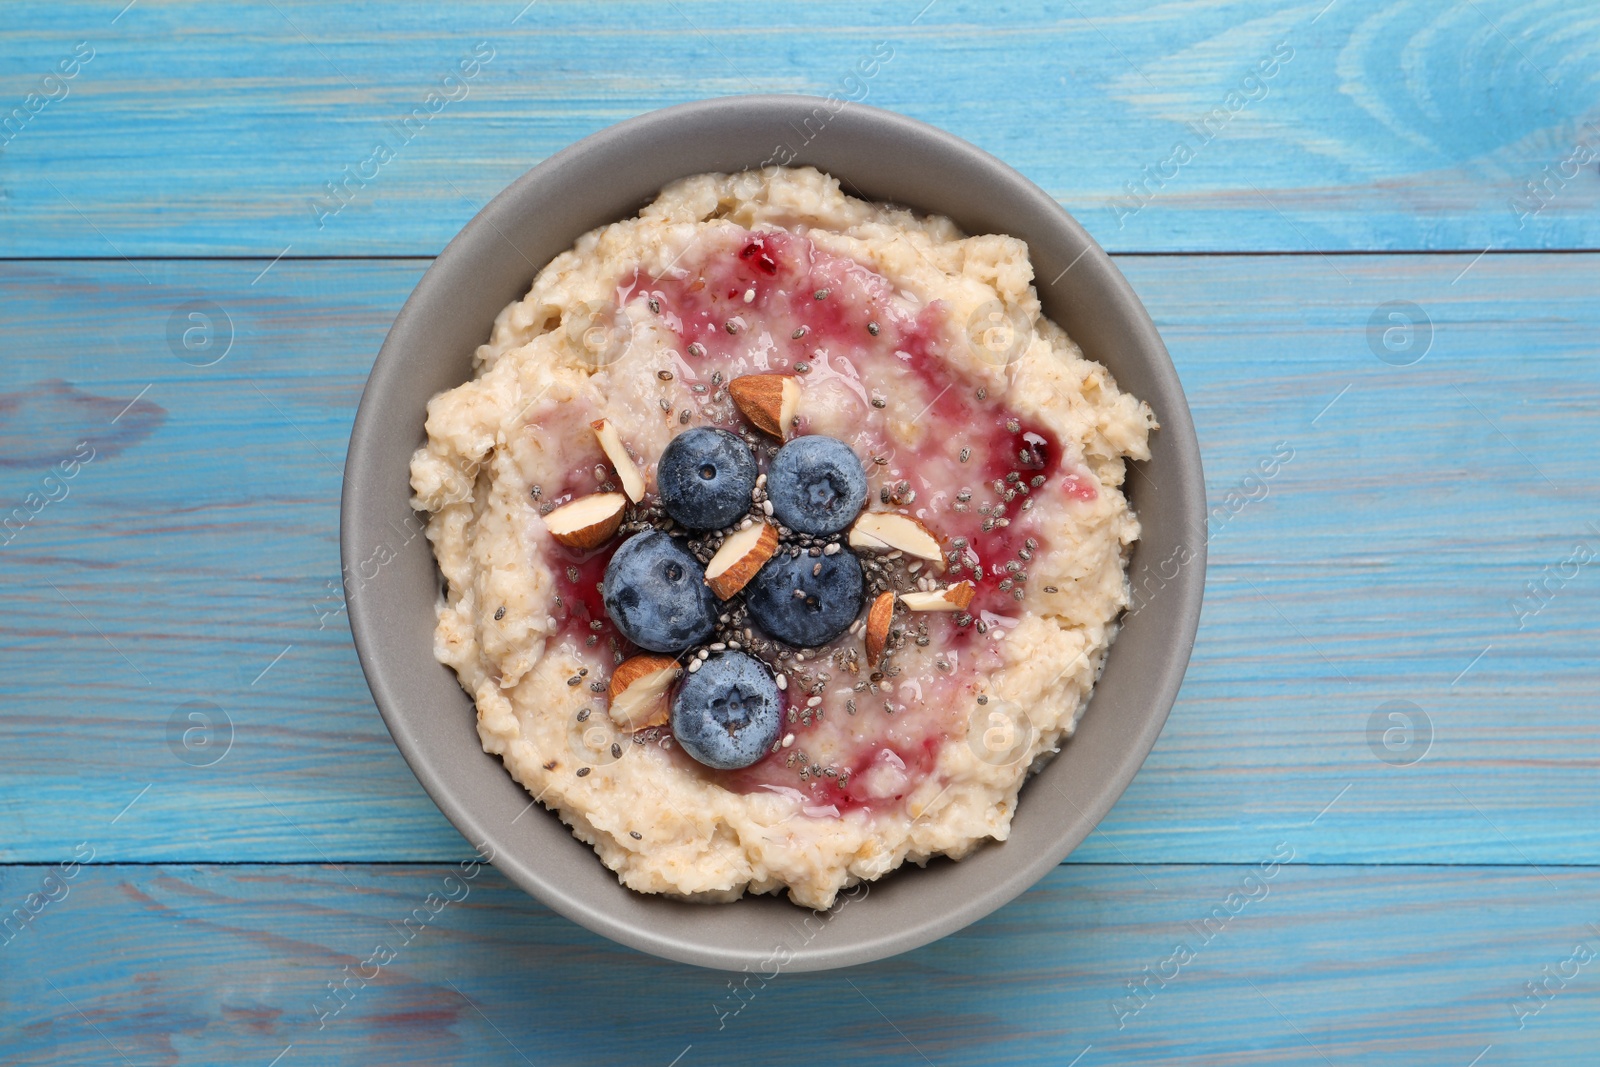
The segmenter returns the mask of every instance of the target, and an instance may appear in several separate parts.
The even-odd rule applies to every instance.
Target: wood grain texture
[[[437,6],[278,0],[221,6],[150,2],[33,0],[9,6],[0,46],[0,116],[11,112],[83,41],[94,57],[0,141],[0,255],[12,256],[434,254],[480,206],[526,168],[588,133],[650,109],[709,96],[751,92],[836,93],[928,120],[991,151],[1041,184],[1115,251],[1388,250],[1600,247],[1600,184],[1592,160],[1600,150],[1600,87],[1591,75],[1600,47],[1600,17],[1588,4],[1353,0],[1286,5],[1257,0],[1203,6],[1136,0],[1096,5],[908,0],[892,4],[730,5],[682,0],[491,2]],[[350,185],[347,206],[325,219],[311,205],[350,168],[357,171],[383,141],[395,156]],[[408,138],[392,131],[439,87],[452,96]],[[442,85],[481,41],[494,55],[464,87]],[[881,41],[894,56],[866,80],[855,71]]]
[[[1181,698],[1145,770],[1072,862],[1254,862],[1292,830],[1302,857],[1319,862],[1594,864],[1600,855],[1592,687],[1599,581],[1592,567],[1562,568],[1579,542],[1600,550],[1592,417],[1600,387],[1600,257],[1576,253],[1483,256],[1125,257],[1120,262],[1161,326],[1186,385],[1207,462],[1212,570],[1200,638]],[[108,861],[450,860],[465,850],[398,758],[366,691],[338,603],[337,509],[344,445],[365,374],[388,326],[425,262],[247,262],[13,263],[0,267],[0,329],[10,356],[0,364],[0,405],[0,515],[43,487],[48,468],[83,439],[99,451],[0,551],[8,609],[0,625],[0,807],[8,821],[0,861],[55,861],[86,840]],[[1419,363],[1393,367],[1368,346],[1372,309],[1390,300],[1412,300],[1432,320],[1432,345]],[[211,367],[180,362],[169,345],[168,320],[195,301],[212,301],[232,321],[232,350]],[[203,730],[183,743],[191,701],[212,701],[232,723],[232,748],[212,766]],[[1372,717],[1391,701],[1411,701],[1430,719],[1432,739],[1395,734],[1390,754]],[[1513,601],[1540,582],[1543,609],[1519,616]],[[1292,450],[1269,479],[1258,464]],[[1158,583],[1143,610],[1162,610]]]
[[[1590,1062],[1597,997],[1593,966],[1568,964],[1579,942],[1600,949],[1600,871],[1467,868],[1063,866],[1000,913],[896,960],[831,973],[727,975],[655,960],[616,946],[545,911],[486,867],[469,880],[455,867],[240,866],[81,867],[0,950],[7,975],[2,1042],[10,1065],[367,1064],[798,1064],[865,1064],[1294,1065],[1355,1064],[1464,1067],[1490,1047],[1481,1064],[1528,1065]],[[0,868],[0,898],[9,910],[46,885],[45,870]],[[1512,1008],[1545,970],[1570,976],[1533,1015]],[[1180,944],[1193,958],[1170,964]],[[327,987],[348,981],[341,1001]],[[1143,982],[1143,1004],[1128,988]]]

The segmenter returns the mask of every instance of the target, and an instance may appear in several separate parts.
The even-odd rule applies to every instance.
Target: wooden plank
[[[1257,0],[1203,8],[1138,0],[1078,9],[1031,1],[997,7],[972,0],[917,0],[869,8],[841,1],[776,8],[636,0],[598,5],[557,0],[414,6],[272,0],[219,7],[32,0],[12,7],[0,51],[0,115],[25,106],[0,150],[0,255],[435,254],[477,208],[530,165],[597,129],[654,108],[727,93],[835,93],[931,121],[988,149],[1037,181],[1117,251],[1600,248],[1600,186],[1586,160],[1600,150],[1600,90],[1586,74],[1600,45],[1600,26],[1581,4],[1531,8],[1508,0],[1427,6],[1356,0],[1288,6]],[[392,131],[438,88],[449,98],[409,138]],[[327,219],[311,205],[353,170],[346,206]],[[481,41],[494,55],[467,83],[444,83]],[[93,54],[71,80],[42,83],[81,43]],[[880,43],[893,55],[868,78],[857,73]],[[382,140],[394,158],[363,167]]]
[[[642,1064],[750,1062],[753,1049],[774,1062],[989,1064],[1428,1065],[1583,1063],[1590,1054],[1597,997],[1591,963],[1572,963],[1575,944],[1600,949],[1595,903],[1600,871],[1409,867],[1068,866],[989,919],[904,957],[842,972],[731,975],[662,962],[616,946],[544,910],[485,868],[468,880],[454,867],[237,866],[79,867],[71,880],[35,867],[0,868],[0,899],[13,908],[48,887],[56,898],[7,942],[6,1061],[14,1066],[129,1063]],[[1536,1015],[1523,986],[1557,974]]]
[[[1231,257],[1130,257],[1121,262],[1163,328],[1189,392],[1206,457],[1213,568],[1200,638],[1182,697],[1155,752],[1121,804],[1073,858],[1078,862],[1251,862],[1290,829],[1315,826],[1302,855],[1321,862],[1593,863],[1600,735],[1590,714],[1598,587],[1591,568],[1562,567],[1578,540],[1597,546],[1592,418],[1599,380],[1595,255],[1339,257]],[[282,262],[13,263],[3,266],[1,397],[24,401],[0,413],[0,515],[46,488],[45,472],[84,439],[99,451],[0,551],[9,609],[0,626],[0,807],[9,819],[0,861],[53,861],[87,838],[110,860],[449,860],[463,844],[414,783],[370,703],[335,596],[337,508],[344,443],[366,371],[388,324],[426,264],[421,262]],[[1411,367],[1382,363],[1367,346],[1369,312],[1390,298],[1424,306],[1436,327],[1431,351]],[[198,300],[226,309],[234,342],[224,360],[199,368],[217,348],[176,358],[167,338],[174,312]],[[233,747],[212,766],[167,734],[189,728],[189,701],[214,702],[233,726]],[[1432,745],[1388,753],[1383,705],[1410,700],[1430,717]],[[1244,480],[1282,441],[1295,451],[1260,492]],[[1531,580],[1542,585],[1542,610],[1519,617],[1514,603]],[[1234,489],[1259,498],[1234,509]]]

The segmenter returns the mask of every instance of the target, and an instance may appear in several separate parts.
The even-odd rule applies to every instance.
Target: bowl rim
[[[445,758],[429,751],[406,729],[405,700],[385,673],[378,620],[369,613],[359,589],[349,589],[350,566],[361,557],[360,531],[374,527],[375,424],[393,414],[381,401],[405,370],[406,337],[434,291],[471,266],[470,247],[519,211],[545,180],[588,156],[623,147],[638,136],[666,124],[690,129],[760,114],[801,118],[823,107],[892,138],[916,138],[1027,200],[1056,227],[1051,236],[1082,247],[1072,266],[1087,258],[1128,329],[1128,341],[1167,393],[1159,433],[1175,450],[1174,461],[1187,476],[1162,494],[1174,494],[1185,527],[1196,533],[1183,566],[1163,589],[1175,639],[1170,656],[1142,672],[1153,677],[1148,712],[1082,803],[1072,802],[1083,818],[978,893],[861,942],[802,946],[788,961],[785,969],[803,971],[853,965],[887,957],[927,944],[984,917],[1033,886],[1091,834],[1141,767],[1163,727],[1181,685],[1197,633],[1205,574],[1205,501],[1200,449],[1176,369],[1145,307],[1107,253],[1058,202],[1003,161],[946,131],[897,113],[853,102],[836,110],[830,99],[796,94],[750,94],[699,100],[648,112],[597,131],[538,163],[501,191],[455,235],[427,269],[393,322],[366,383],[352,428],[341,497],[340,550],[349,624],[367,684],[396,746],[428,795],[468,841],[488,844],[494,865],[513,883],[557,913],[618,943],[682,963],[731,970],[756,966],[769,953],[765,947],[729,950],[677,935],[669,927],[645,928],[568,889],[524,855],[494,846],[502,836],[452,790],[436,764]],[[679,177],[720,169],[704,165]],[[803,155],[788,165],[807,165]],[[634,212],[624,207],[617,221]]]

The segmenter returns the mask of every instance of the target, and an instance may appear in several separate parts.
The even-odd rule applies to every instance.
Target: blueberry
[[[838,440],[820,435],[798,437],[782,447],[772,462],[768,477],[767,492],[778,520],[794,530],[813,535],[831,534],[845,529],[862,509],[867,493],[867,481],[862,465],[849,446]]]
[[[607,565],[602,588],[605,610],[620,632],[639,647],[658,652],[677,652],[704,641],[714,631],[718,609],[716,600],[704,581],[704,567],[689,551],[665,532],[650,530],[633,535],[618,548]]]
[[[802,554],[795,558],[783,553],[769,560],[745,589],[746,604],[753,619],[767,634],[796,647],[815,647],[824,645],[848,629],[862,610],[864,580],[861,566],[852,551],[843,550],[833,555],[816,557]]]
[[[739,651],[714,654],[693,673],[686,675],[673,702],[670,721],[674,736],[690,756],[713,769],[732,770],[749,766],[766,755],[778,738],[782,719],[782,702],[773,677],[759,660]]]
[[[658,460],[657,479],[662,505],[671,517],[686,527],[704,530],[721,529],[747,513],[757,478],[756,462],[749,447],[735,435],[720,429],[698,427],[673,437]]]

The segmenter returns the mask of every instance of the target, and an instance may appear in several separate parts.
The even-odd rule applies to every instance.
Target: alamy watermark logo
[[[1181,172],[1242,112],[1252,104],[1265,99],[1270,93],[1270,83],[1294,57],[1295,51],[1286,40],[1279,40],[1223,98],[1221,104],[1182,125],[1186,135],[1176,142],[1161,161],[1142,167],[1139,180],[1124,183],[1124,196],[1113,199],[1108,205],[1121,230],[1128,219],[1139,213],[1180,176]]]
[[[870,57],[859,60],[851,72],[843,78],[839,88],[828,92],[816,107],[798,123],[792,121],[788,124],[795,137],[778,143],[760,166],[788,166],[795,162],[807,146],[820,135],[832,119],[849,104],[865,102],[870,93],[870,82],[895,55],[893,47],[885,41],[874,42]]]
[[[1518,631],[1523,630],[1531,619],[1540,614],[1568,585],[1579,577],[1586,566],[1600,555],[1587,540],[1579,540],[1562,560],[1544,566],[1538,577],[1527,581],[1524,587],[1525,595],[1512,598],[1510,607],[1518,622]],[[1588,530],[1600,537],[1600,528],[1591,522]]]
[[[209,701],[197,700],[183,704],[172,712],[167,721],[165,734],[167,747],[175,758],[192,767],[202,768],[212,766],[221,761],[230,752],[234,737],[233,723],[227,712],[218,705]]]
[[[768,955],[756,967],[745,964],[736,984],[731,978],[727,983],[728,993],[711,1006],[718,1019],[718,1031],[724,1029],[730,1019],[739,1015],[770,982],[776,980],[799,952],[811,943],[835,916],[852,903],[866,898],[870,891],[870,883],[860,882],[843,890],[826,911],[813,911],[796,921],[790,920],[789,925],[796,935],[793,939],[783,938],[774,945]]]
[[[981,695],[969,716],[967,746],[979,760],[994,766],[1010,766],[1026,758],[1038,733],[1025,709],[1015,703]]]
[[[1403,767],[1414,765],[1424,759],[1430,751],[1434,736],[1431,718],[1420,706],[1411,701],[1396,700],[1385,703],[1370,714],[1366,729],[1366,737],[1369,748],[1377,759],[1390,766]]]
[[[1583,969],[1594,961],[1600,953],[1595,946],[1595,940],[1577,942],[1569,955],[1554,965],[1543,966],[1538,977],[1523,984],[1524,993],[1508,1002],[1520,1030],[1525,1028],[1529,1019],[1537,1015],[1579,977]],[[1600,929],[1591,924],[1587,929],[1593,939],[1600,939]]]
[[[1510,198],[1508,206],[1517,219],[1519,231],[1525,228],[1529,220],[1536,218],[1581,174],[1583,168],[1600,157],[1600,123],[1591,123],[1564,157],[1552,164],[1547,164],[1537,174],[1526,181],[1520,193]]]
[[[449,874],[442,879],[439,892],[429,892],[423,900],[397,923],[390,919],[388,924],[396,938],[377,943],[370,954],[359,963],[345,964],[338,979],[325,982],[326,994],[312,1001],[311,1007],[321,1030],[355,1000],[362,990],[381,976],[383,970],[451,905],[465,902],[472,889],[471,883],[494,858],[494,850],[486,841],[475,846],[479,858],[461,861],[458,865],[459,875]]]
[[[1270,882],[1295,855],[1294,846],[1281,841],[1274,849],[1271,858],[1256,865],[1243,879],[1239,889],[1228,894],[1226,898],[1197,921],[1189,920],[1184,925],[1190,936],[1178,941],[1170,953],[1154,964],[1143,967],[1139,974],[1124,983],[1128,996],[1110,1000],[1109,1006],[1120,1032],[1130,1020],[1144,1010],[1160,992],[1176,981],[1186,967],[1250,905],[1265,900],[1271,891]]]
[[[94,47],[85,40],[75,45],[70,55],[58,61],[52,72],[41,76],[33,89],[25,94],[20,104],[14,107],[8,112],[0,113],[0,151],[8,146],[35,117],[47,109],[51,104],[65,99],[71,92],[70,83],[96,55]]]
[[[42,512],[53,503],[63,500],[70,494],[70,482],[96,457],[96,449],[86,440],[79,440],[72,455],[59,461],[41,477],[38,488],[27,493],[22,502],[7,513],[0,514],[0,546],[8,545]]]
[[[323,228],[379,176],[383,167],[395,159],[400,151],[425,129],[434,116],[442,112],[449,104],[466,99],[470,92],[472,82],[497,55],[491,42],[481,41],[474,45],[470,54],[459,61],[454,69],[438,79],[438,85],[427,93],[421,102],[400,119],[384,124],[388,136],[377,140],[370,152],[356,163],[344,165],[336,179],[324,182],[324,194],[309,201],[309,207],[319,230]]]
[[[1410,366],[1425,357],[1431,348],[1434,333],[1433,324],[1424,309],[1410,301],[1399,300],[1386,302],[1374,309],[1368,321],[1367,334],[1369,349],[1382,361],[1396,367]]]
[[[56,865],[44,874],[40,887],[23,898],[22,902],[7,913],[0,914],[0,947],[8,946],[18,937],[49,907],[66,899],[71,889],[71,883],[81,871],[81,865],[93,859],[96,850],[86,842],[80,842],[73,849],[74,858]]]
[[[1004,368],[1021,355],[1031,336],[1031,325],[1027,317],[1016,307],[1008,307],[998,300],[990,300],[977,307],[967,320],[965,333],[969,348],[979,360],[997,368]]]
[[[180,305],[170,313],[166,327],[166,337],[169,351],[182,362],[197,368],[209,367],[219,362],[229,354],[234,338],[234,328],[230,316],[220,305],[208,300],[196,300]]]

